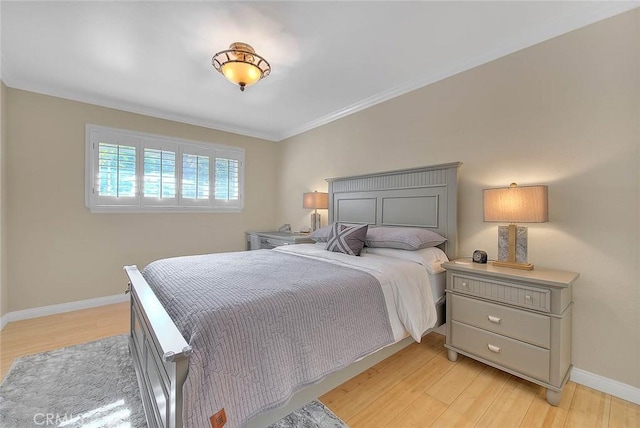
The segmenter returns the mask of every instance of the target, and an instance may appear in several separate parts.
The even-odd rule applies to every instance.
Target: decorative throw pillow
[[[328,238],[333,226],[336,223],[332,223],[332,224],[326,226],[318,229],[313,232],[308,237],[316,242],[327,242]]]
[[[364,245],[366,234],[367,236],[368,225],[351,226],[338,223],[334,223],[328,237],[326,248],[326,250],[334,252],[339,252],[351,255],[358,256],[361,252]]]
[[[328,225],[318,229],[313,232],[308,237],[316,242],[327,242],[331,231],[336,222],[335,222]],[[358,224],[340,223],[347,226],[361,226]]]
[[[407,250],[416,250],[439,245],[448,240],[437,233],[427,229],[405,227],[407,228],[397,227],[378,227],[369,229],[366,238],[366,243],[367,247],[392,248]]]

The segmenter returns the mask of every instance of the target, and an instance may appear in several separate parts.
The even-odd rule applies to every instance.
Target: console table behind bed
[[[378,226],[394,226],[428,228],[449,239],[442,247],[451,260],[457,256],[457,170],[460,163],[447,164],[347,177],[327,179],[329,186],[329,220]],[[130,348],[142,397],[145,414],[150,428],[182,428],[182,386],[188,373],[188,360],[191,349],[135,265],[124,268],[129,279],[129,289],[131,293],[131,321]],[[297,393],[287,405],[254,418],[247,427],[264,427],[278,420],[289,413],[412,343],[411,337],[381,350],[329,376],[319,383],[305,388]],[[439,318],[438,325],[445,321]]]

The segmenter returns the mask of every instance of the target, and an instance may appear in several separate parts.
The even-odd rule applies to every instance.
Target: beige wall
[[[7,88],[1,80],[0,83],[0,318],[8,312],[8,292],[6,262],[6,221],[6,199],[7,195],[6,188],[7,183],[6,176],[7,171],[6,162],[6,152],[7,142],[6,133],[7,129],[6,114],[6,110]]]
[[[412,92],[280,143],[278,223],[288,222],[299,228],[308,224],[310,211],[301,209],[301,194],[306,191],[327,189],[324,178],[456,161],[464,162],[459,172],[459,256],[469,256],[474,249],[485,248],[494,259],[497,255],[497,224],[482,222],[482,188],[508,185],[512,180],[521,184],[547,184],[549,188],[550,222],[529,225],[529,260],[540,266],[581,272],[574,294],[573,362],[575,366],[640,388],[640,289],[639,285],[640,201],[639,155],[640,137],[640,10],[636,10],[562,36]]]
[[[275,223],[275,204],[273,199],[276,183],[275,169],[276,143],[62,99],[9,88],[7,96],[8,148],[8,260],[9,310],[13,311],[122,293],[127,283],[122,268],[126,264],[136,264],[140,267],[157,258],[179,255],[240,250],[245,249],[244,230],[272,228]],[[84,204],[85,173],[84,169],[85,127],[87,123],[202,141],[239,146],[246,150],[245,207],[241,214],[91,214]]]

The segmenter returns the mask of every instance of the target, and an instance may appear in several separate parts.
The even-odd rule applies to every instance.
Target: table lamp
[[[321,224],[321,216],[317,213],[317,209],[328,209],[328,193],[314,191],[314,192],[303,193],[303,208],[308,209],[313,209],[315,210],[311,217],[311,231],[314,231],[320,228]]]
[[[526,270],[532,270],[534,266],[526,261],[527,239],[517,240],[518,229],[522,230],[526,236],[526,227],[517,227],[515,223],[535,223],[548,221],[548,187],[540,185],[518,187],[516,183],[512,183],[509,188],[483,189],[484,222],[508,222],[508,253],[507,260],[500,260],[493,262],[494,266],[498,266]],[[517,248],[524,256],[524,260],[517,260]]]

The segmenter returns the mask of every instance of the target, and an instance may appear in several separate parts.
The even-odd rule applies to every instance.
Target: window
[[[136,160],[136,148],[133,146],[103,143],[99,143],[99,172],[98,176],[99,190],[100,195],[112,197],[135,197]]]
[[[86,126],[86,205],[93,212],[190,212],[197,211],[224,212],[240,212],[243,206],[244,149],[219,145],[179,140],[171,138],[108,128],[91,125]]]
[[[234,158],[232,153],[220,153],[215,162],[215,193],[214,197],[216,201],[220,201],[223,203],[228,203],[239,199],[238,187],[239,183],[239,177],[240,159]]]
[[[210,195],[210,180],[211,176],[210,172],[211,164],[209,155],[205,153],[199,152],[193,151],[183,153],[182,158],[182,170],[183,172],[181,180],[182,190],[182,196],[186,203],[193,205],[205,203],[209,203]]]
[[[175,199],[176,195],[176,167],[175,162],[176,152],[149,148],[144,148],[144,170],[143,193],[144,197],[167,199]]]

